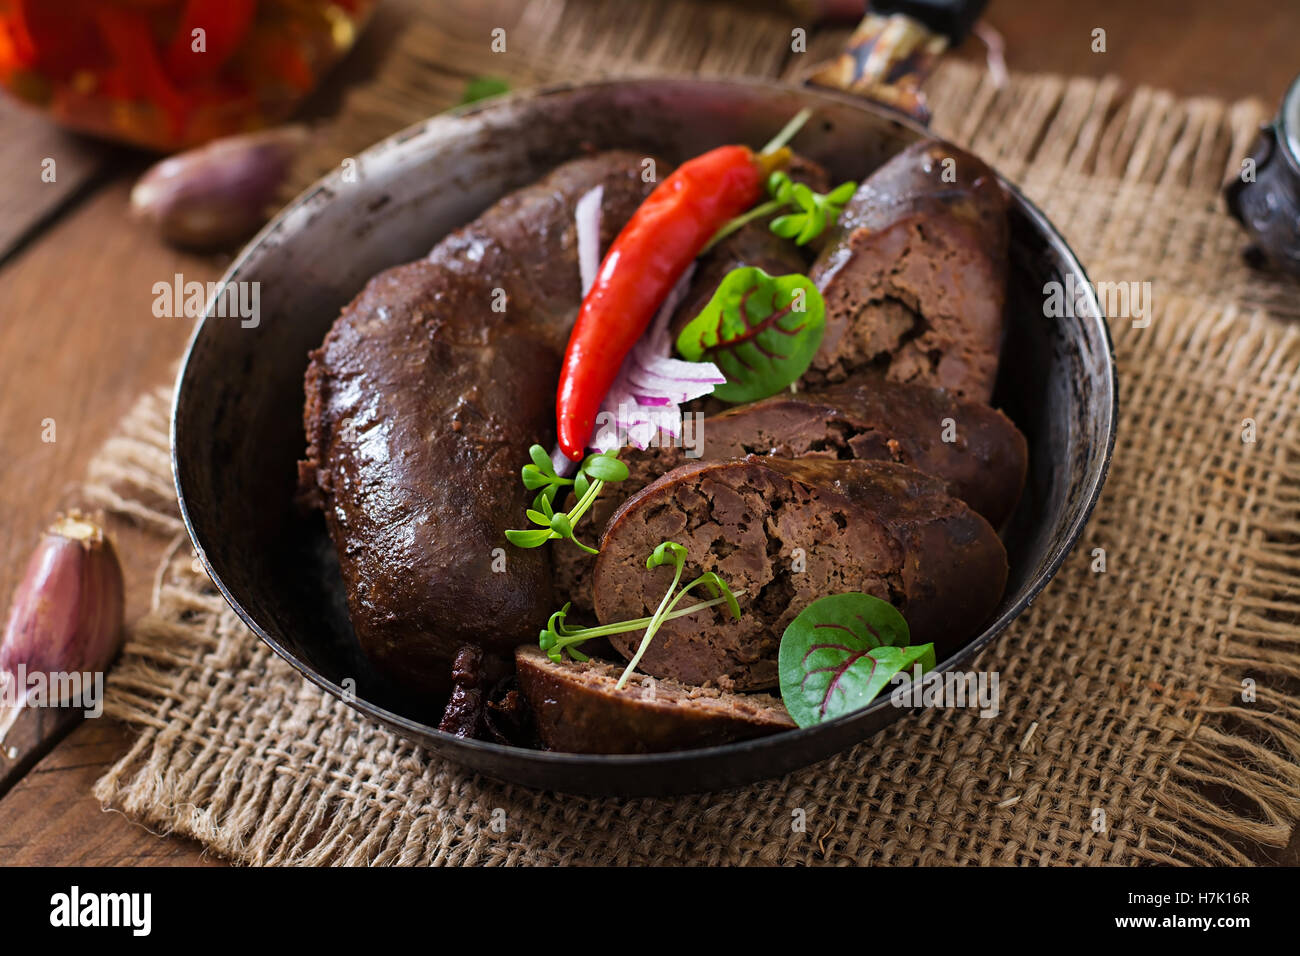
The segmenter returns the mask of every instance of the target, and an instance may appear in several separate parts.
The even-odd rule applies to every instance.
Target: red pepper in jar
[[[562,452],[573,461],[581,460],[594,428],[596,415],[628,352],[639,340],[681,274],[723,225],[753,206],[761,196],[768,174],[787,163],[791,151],[784,146],[758,155],[746,146],[732,145],[717,148],[683,164],[653,190],[612,243],[583,302],[571,334],[561,370],[557,398],[557,435]]]
[[[105,5],[95,9],[96,21],[115,64],[105,77],[105,85],[125,99],[136,97],[147,99],[157,104],[165,114],[172,134],[179,136],[190,108],[166,73],[154,44],[148,19],[139,11]]]
[[[181,83],[189,83],[215,75],[242,43],[250,28],[257,10],[257,0],[188,0],[166,52],[166,65],[169,74]],[[203,30],[204,43],[202,53],[194,50],[194,31]]]

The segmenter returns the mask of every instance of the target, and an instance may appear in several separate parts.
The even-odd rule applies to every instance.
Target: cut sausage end
[[[579,753],[649,753],[713,746],[796,728],[780,700],[767,694],[746,695],[726,692],[715,688],[690,687],[677,682],[635,674],[621,690],[615,688],[624,666],[597,660],[553,662],[537,645],[518,647],[515,656],[520,686],[532,709],[541,738],[549,750]]]
[[[891,380],[945,388],[961,398],[987,402],[992,395],[1003,326],[1008,247],[1007,202],[994,173],[982,161],[946,142],[925,141],[904,150],[865,181],[840,217],[835,234],[811,272],[826,301],[826,332],[805,382],[812,387],[840,381],[858,371],[872,371]]]

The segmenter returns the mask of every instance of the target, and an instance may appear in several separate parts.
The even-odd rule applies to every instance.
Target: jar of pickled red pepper
[[[162,151],[172,151],[231,134],[283,122],[330,67],[349,50],[376,0],[0,0],[0,85],[20,101],[43,110],[60,123],[82,131]]]

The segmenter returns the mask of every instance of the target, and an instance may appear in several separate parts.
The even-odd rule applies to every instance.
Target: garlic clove
[[[105,671],[121,646],[124,632],[124,581],[116,551],[99,524],[75,510],[57,519],[42,535],[15,593],[0,646],[0,743],[28,700],[28,688],[19,682],[19,674],[92,673]]]
[[[154,223],[166,241],[186,248],[211,249],[232,245],[248,237],[269,218],[269,213],[278,205],[279,191],[289,174],[293,160],[310,136],[303,126],[293,125],[215,140],[203,146],[164,159],[146,171],[131,190],[131,211],[136,217]]]

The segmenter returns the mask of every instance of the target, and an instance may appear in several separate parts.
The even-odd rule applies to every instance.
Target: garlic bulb
[[[53,699],[52,690],[69,687],[69,681],[54,677],[76,675],[78,687],[83,676],[103,673],[121,646],[124,627],[124,580],[116,552],[101,526],[76,511],[60,517],[44,532],[14,596],[0,648],[0,742],[28,702],[59,705],[69,702],[65,699]],[[42,687],[41,700],[31,700],[33,687]]]

